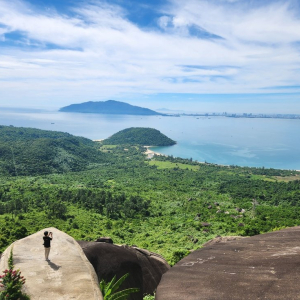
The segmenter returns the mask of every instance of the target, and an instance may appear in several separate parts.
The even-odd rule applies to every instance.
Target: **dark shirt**
[[[43,238],[44,242],[44,246],[45,248],[49,248],[50,246],[50,241],[53,239],[48,236],[44,236]]]

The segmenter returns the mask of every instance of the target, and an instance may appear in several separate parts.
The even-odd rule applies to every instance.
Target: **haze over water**
[[[42,111],[36,112],[20,112],[8,111],[0,111],[0,125],[12,125],[18,127],[28,127],[67,132],[71,134],[92,139],[104,139],[123,129],[131,127],[149,127],[157,129],[169,137],[177,141],[176,145],[169,147],[154,147],[154,151],[176,157],[189,158],[200,161],[225,165],[231,165],[285,169],[300,169],[300,140],[298,136],[300,129],[300,120],[278,119],[258,119],[215,117],[173,117],[151,116],[134,116],[67,113]]]

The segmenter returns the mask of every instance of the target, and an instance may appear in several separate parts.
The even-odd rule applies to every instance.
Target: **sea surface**
[[[261,119],[217,117],[197,117],[185,116],[177,117],[155,116],[135,116],[65,113],[53,111],[7,110],[0,110],[0,125],[12,125],[18,127],[26,127],[67,132],[74,135],[81,136],[94,140],[107,138],[120,130],[131,127],[149,127],[157,129],[177,142],[175,146],[165,147],[152,147],[154,151],[175,157],[190,158],[194,160],[225,165],[232,165],[283,169],[300,170],[300,120],[290,119]]]

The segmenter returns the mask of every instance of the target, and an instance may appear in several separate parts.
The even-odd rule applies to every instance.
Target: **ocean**
[[[300,140],[298,136],[300,129],[300,120],[294,119],[275,119],[212,117],[198,117],[184,116],[178,117],[156,116],[139,116],[66,113],[51,111],[7,110],[0,110],[0,125],[12,125],[18,127],[26,127],[67,132],[77,136],[82,136],[93,140],[106,138],[123,129],[131,127],[149,127],[157,129],[177,142],[175,146],[165,147],[152,147],[154,151],[168,155],[200,161],[224,165],[231,165],[296,170],[300,170]]]

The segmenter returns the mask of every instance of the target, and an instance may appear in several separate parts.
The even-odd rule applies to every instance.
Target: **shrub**
[[[20,270],[13,270],[14,267],[13,262],[13,258],[12,249],[11,251],[8,263],[9,265],[9,270],[6,270],[2,272],[5,274],[0,276],[0,287],[4,289],[2,291],[0,294],[0,300],[30,300],[29,296],[25,294],[21,291],[22,287],[25,283],[25,279],[21,274]]]
[[[100,285],[100,287],[104,300],[126,300],[130,294],[137,292],[139,292],[139,288],[131,288],[125,289],[121,291],[117,291],[121,285],[129,275],[129,273],[128,273],[123,276],[117,281],[116,282],[116,277],[115,275],[111,281],[107,283],[103,280],[101,280]]]
[[[154,300],[155,298],[155,296],[153,295],[144,295],[143,300]]]
[[[172,255],[170,264],[171,266],[175,265],[175,264],[186,256],[190,254],[191,253],[187,250],[176,250],[178,251],[174,251]]]

